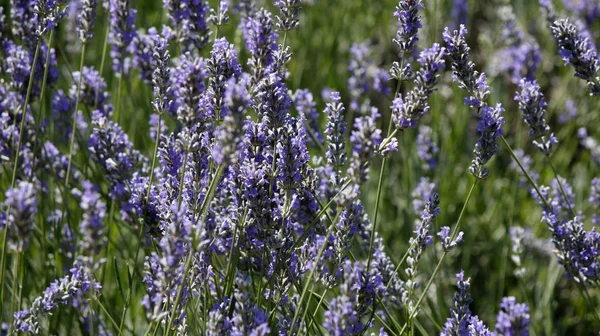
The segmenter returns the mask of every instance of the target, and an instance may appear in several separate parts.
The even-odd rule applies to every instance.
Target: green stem
[[[75,135],[77,131],[77,127],[76,123],[77,117],[77,107],[79,102],[80,96],[80,92],[82,83],[83,75],[81,74],[83,67],[85,57],[86,45],[87,44],[83,44],[82,46],[79,71],[80,73],[77,89],[76,98],[74,106],[73,116],[72,123],[72,130],[70,142],[69,151],[68,163],[65,180],[65,187],[68,188],[73,158],[73,152],[75,140]],[[65,207],[67,203],[65,200]]]
[[[521,170],[525,175],[532,187],[534,188],[540,199],[545,206],[545,207],[549,207],[549,205],[546,200],[543,196],[539,188],[536,183],[524,167],[519,159],[514,152],[512,148],[508,143],[504,137],[505,136],[501,136],[500,138],[509,151],[510,154],[513,159],[517,164]]]
[[[12,312],[16,312],[15,306],[16,302],[16,297],[18,292],[18,288],[19,268],[22,252],[17,252],[16,257],[14,264],[13,276],[12,283],[11,306],[11,310]]]
[[[440,271],[443,261],[448,253],[449,252],[445,250],[439,260],[435,268],[433,273],[425,287],[421,295],[415,305],[412,312],[409,313],[408,319],[409,321],[415,318],[415,317],[418,312],[418,308],[424,299],[437,274]],[[458,219],[455,227],[451,236],[451,240],[454,240],[460,229],[460,224],[475,187],[477,185],[478,179],[475,179],[470,189],[466,200],[462,208]],[[407,326],[408,321],[404,325],[398,334],[403,334]]]
[[[110,29],[111,25],[107,24],[106,28],[105,37],[102,53],[100,66],[99,69],[99,75],[102,76],[106,55],[108,43]],[[96,94],[94,106],[95,108],[97,107],[100,93],[100,80],[96,89]]]
[[[19,129],[19,135],[17,144],[15,160],[11,180],[11,188],[14,188],[16,184],[16,178],[20,153],[20,149],[23,139],[23,132],[25,124],[26,116],[34,80],[34,73],[39,53],[41,42],[38,40],[36,47],[32,64],[26,96],[25,102],[23,106],[21,121]],[[4,275],[6,266],[7,250],[7,244],[8,230],[4,230],[2,241],[3,241],[1,262],[0,263],[0,281],[4,282]],[[4,288],[3,284],[0,288],[0,318],[2,318],[4,297]],[[6,211],[9,212],[10,208]]]
[[[43,111],[45,106],[44,101],[47,78],[50,60],[51,49],[51,45],[53,40],[54,30],[50,31],[47,50],[45,66],[40,96],[40,106],[38,110],[38,114],[35,120],[35,126],[36,134],[41,136],[42,134],[40,131],[40,125],[43,115]],[[36,147],[41,144],[41,139],[35,139],[38,141],[34,142],[34,147],[33,151],[34,155],[33,161],[34,160],[32,167],[35,167],[35,161],[37,157],[36,153]],[[31,182],[33,178],[33,168],[29,178],[29,182]]]
[[[113,116],[114,121],[120,124],[120,109],[122,85],[123,71],[123,66],[124,66],[121,61],[121,67],[117,81],[118,81],[117,90],[117,97],[116,101],[115,112]]]
[[[382,193],[382,186],[385,169],[387,159],[388,158],[384,157],[381,164],[380,172],[378,182],[377,193],[372,227],[371,228],[371,234],[369,244],[368,258],[367,265],[367,269],[366,273],[369,274],[372,257],[372,251],[377,224],[379,209],[379,205]],[[387,138],[391,138],[393,121],[390,115],[387,133]],[[393,98],[395,99],[400,91],[401,87],[401,81],[398,81],[395,93]],[[404,62],[404,58],[403,57],[401,68]],[[395,135],[397,130],[393,133],[395,137]]]
[[[546,157],[552,170],[557,182],[559,186],[560,191],[564,199],[568,206],[570,213],[571,211],[571,216],[576,216],[576,213],[573,208],[571,204],[571,202],[565,191],[563,187],[563,184],[560,179],[556,169],[552,162],[549,155],[546,155]]]

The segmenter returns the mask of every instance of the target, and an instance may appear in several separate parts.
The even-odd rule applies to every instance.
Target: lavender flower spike
[[[152,103],[153,108],[157,113],[162,114],[169,111],[172,103],[172,101],[169,96],[170,92],[170,69],[168,64],[170,56],[167,49],[168,45],[166,39],[156,35],[155,40],[153,56],[154,62],[154,70],[152,76],[152,81],[154,85],[154,100]]]
[[[469,291],[470,283],[471,279],[469,278],[465,280],[464,275],[464,271],[459,272],[461,273],[456,274],[458,290],[454,295],[454,308],[451,309],[451,316],[446,322],[440,336],[461,335],[468,335],[467,331],[471,313],[469,306],[472,301]]]
[[[576,26],[567,19],[561,19],[554,22],[551,27],[552,33],[558,45],[560,54],[566,65],[571,63],[575,70],[575,76],[587,81],[587,89],[591,95],[600,96],[600,74],[599,76],[600,66],[597,54],[592,43],[579,32]]]
[[[460,25],[459,29],[452,32],[446,27],[443,33],[443,39],[445,42],[448,55],[452,61],[453,81],[457,83],[460,88],[468,92],[473,96],[466,98],[466,104],[472,107],[481,108],[482,102],[486,100],[490,93],[485,74],[475,70],[475,64],[469,58],[470,47],[466,44],[466,38],[467,30],[464,25]]]
[[[8,231],[4,234],[9,234],[10,238],[8,245],[11,249],[17,252],[23,252],[29,245],[30,234],[33,230],[37,211],[36,188],[33,184],[26,181],[20,181],[16,187],[8,189],[5,193],[6,198],[3,205],[10,210],[0,215],[0,229]]]
[[[27,332],[30,334],[37,335],[41,333],[40,317],[48,316],[60,305],[65,305],[71,303],[75,297],[84,292],[88,292],[92,290],[96,294],[101,287],[99,283],[94,280],[92,275],[85,271],[81,262],[76,261],[71,270],[70,274],[53,282],[44,291],[43,295],[33,300],[29,308],[14,313],[14,323],[15,329],[19,332]]]
[[[392,118],[398,130],[411,127],[415,127],[418,120],[429,111],[429,106],[427,102],[428,97],[435,91],[435,86],[440,76],[439,72],[444,69],[445,65],[444,57],[446,50],[436,43],[430,48],[422,51],[418,60],[422,67],[417,73],[415,81],[415,89],[407,93],[404,100],[400,94],[393,102],[391,107],[392,111]]]
[[[418,29],[422,27],[420,15],[418,13],[419,9],[423,8],[422,0],[400,0],[393,15],[398,19],[398,28],[395,39],[392,40],[399,48],[400,52],[405,54],[410,53],[413,51],[418,40]]]
[[[275,5],[279,8],[281,12],[281,16],[277,16],[277,27],[282,31],[289,31],[299,26],[299,21],[298,17],[301,9],[300,5],[302,0],[276,0]]]
[[[92,39],[93,35],[93,31],[94,23],[96,18],[96,14],[97,0],[82,0],[81,5],[80,12],[78,16],[78,21],[77,32],[80,39],[82,43],[86,44]]]
[[[409,279],[404,284],[406,289],[409,294],[407,298],[410,310],[414,310],[413,304],[415,300],[410,296],[418,286],[419,284],[417,280],[418,265],[423,254],[428,246],[434,243],[430,234],[434,219],[440,214],[439,205],[439,197],[437,193],[432,192],[426,204],[421,216],[421,222],[414,231],[416,237],[411,237],[409,241],[410,247],[408,253],[407,262],[408,266],[405,271]]]
[[[522,79],[519,85],[521,91],[516,93],[515,100],[519,102],[519,107],[523,113],[523,117],[526,124],[530,127],[529,136],[535,139],[540,139],[540,143],[536,140],[533,141],[534,145],[548,156],[551,153],[553,144],[558,142],[553,133],[550,133],[550,128],[546,123],[544,118],[546,113],[545,107],[547,106],[543,93],[540,92],[540,87],[535,80],[531,81]],[[549,135],[548,139],[544,138]]]
[[[515,297],[504,297],[500,304],[501,309],[496,318],[496,330],[500,336],[528,336],[529,334],[528,328],[530,323],[529,307],[523,303],[517,303]]]
[[[485,104],[481,110],[480,122],[476,129],[480,133],[480,137],[475,146],[474,152],[476,157],[473,161],[469,170],[476,178],[481,179],[486,177],[490,174],[484,166],[493,156],[497,151],[498,146],[497,143],[498,137],[503,135],[502,125],[504,124],[504,120],[501,114],[504,110],[500,104],[497,104],[495,108],[491,108]]]

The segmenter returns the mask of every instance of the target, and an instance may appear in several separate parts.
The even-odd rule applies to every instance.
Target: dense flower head
[[[352,159],[348,171],[348,176],[350,176],[354,183],[359,184],[366,182],[368,178],[369,168],[372,160],[376,155],[382,140],[381,130],[377,128],[376,123],[379,114],[376,108],[372,108],[371,115],[357,118],[355,119],[354,128],[349,139],[352,144]]]
[[[154,43],[153,61],[154,69],[152,76],[152,81],[154,85],[154,100],[152,104],[155,111],[160,114],[167,113],[170,109],[172,102],[169,95],[171,90],[170,84],[171,83],[169,63],[170,55],[167,49],[168,45],[167,41],[164,38],[157,36]]]
[[[126,184],[133,174],[136,169],[147,170],[147,159],[141,156],[139,152],[133,149],[133,145],[130,141],[126,133],[114,122],[109,120],[98,111],[95,111],[92,117],[92,122],[93,128],[89,140],[88,145],[91,157],[100,167],[107,177],[111,184],[109,195],[119,200],[124,200],[128,199],[128,192]]]
[[[322,144],[324,141],[323,135],[321,134],[319,122],[319,115],[316,108],[316,103],[312,93],[307,89],[299,89],[293,94],[292,98],[294,105],[299,115],[302,115],[306,119],[306,123],[305,127],[307,131],[311,136],[311,142],[315,142]]]
[[[97,106],[99,110],[105,114],[109,114],[105,105],[108,101],[108,93],[105,92],[107,85],[105,81],[94,67],[83,66],[81,73],[77,71],[73,73],[74,83],[79,83],[81,80],[81,85],[79,88],[79,103],[84,104],[92,109]],[[75,97],[78,89],[78,85],[74,84],[69,91],[69,97]]]
[[[66,15],[66,10],[60,7],[60,1],[52,0],[35,0],[35,4],[33,10],[36,16],[37,23],[38,25],[36,31],[37,36],[39,37],[48,32],[55,29],[57,25],[58,21]]]
[[[523,118],[526,124],[530,127],[529,136],[533,138],[535,146],[548,156],[551,153],[553,144],[558,142],[556,138],[550,131],[550,127],[546,124],[545,117],[547,104],[545,100],[544,95],[540,90],[540,86],[535,80],[531,81],[523,78],[519,84],[520,91],[516,92],[515,99],[519,103],[519,107],[523,113]]]
[[[207,100],[207,109],[206,114],[218,120],[221,118],[221,113],[224,107],[224,95],[226,88],[227,81],[233,78],[239,77],[242,73],[242,69],[238,61],[238,55],[234,45],[228,42],[225,38],[216,39],[211,52],[211,56],[206,62],[206,71],[208,75]],[[195,72],[198,74],[194,77],[198,78],[201,73],[196,65]]]
[[[414,49],[418,40],[418,31],[422,26],[421,21],[421,17],[418,12],[418,10],[424,8],[421,0],[408,0],[406,1],[402,0],[397,4],[394,14],[398,21],[398,28],[395,39],[392,40],[398,47],[401,53],[411,53]]]
[[[434,220],[440,214],[439,203],[439,196],[436,192],[432,192],[427,201],[421,215],[421,221],[416,227],[414,233],[415,235],[409,239],[410,246],[408,251],[407,262],[408,267],[404,270],[408,278],[404,285],[408,294],[406,300],[411,311],[415,309],[414,305],[415,303],[412,295],[419,284],[417,277],[419,263],[427,247],[433,243],[433,237],[430,235]]]
[[[547,202],[543,203],[537,195],[533,195],[542,206],[542,221],[546,223],[552,235],[552,241],[559,263],[563,265],[569,277],[582,284],[590,283],[598,280],[600,276],[600,248],[600,237],[595,228],[586,232],[581,216],[572,213],[574,195],[570,186],[563,178],[559,177],[560,181],[555,179],[550,187],[540,186],[541,195]],[[563,189],[567,197],[563,196]]]
[[[218,9],[216,12],[212,7],[210,10],[210,14],[207,20],[207,22],[218,27],[222,26],[229,21],[229,12],[230,0],[220,0],[219,3]]]
[[[242,76],[238,79],[234,77],[229,80],[224,95],[224,108],[221,114],[225,115],[222,125],[218,127],[215,133],[216,142],[211,151],[213,158],[217,163],[226,162],[237,162],[236,153],[241,147],[243,131],[244,117],[246,111],[251,105],[251,98],[248,92],[248,84],[250,80],[249,76]]]
[[[344,281],[340,287],[340,295],[332,299],[329,303],[330,309],[325,312],[325,320],[323,323],[324,328],[332,335],[359,335],[364,329],[367,322],[364,318],[368,316],[368,308],[374,305],[375,298],[380,294],[385,286],[379,274],[368,274],[359,262],[352,263],[348,259],[343,266]]]
[[[458,29],[460,25],[466,25],[467,23],[469,11],[469,0],[452,0],[452,7],[451,18],[453,18],[450,28],[451,30]]]
[[[346,140],[345,142],[346,125],[344,113],[344,107],[338,92],[331,93],[331,101],[327,105],[324,111],[328,118],[326,126],[327,146],[328,149],[326,154],[328,163],[332,165],[334,169],[338,169],[346,164],[347,156],[345,149]]]
[[[466,42],[466,35],[468,32],[464,25],[460,25],[459,29],[452,32],[446,27],[443,33],[443,39],[446,44],[447,53],[452,61],[453,81],[457,83],[460,88],[469,92],[473,97],[466,97],[466,104],[470,106],[479,108],[489,95],[489,88],[485,74],[475,70],[475,64],[469,58],[470,48]]]
[[[255,81],[260,80],[266,70],[274,61],[274,55],[278,48],[277,43],[278,35],[274,28],[275,25],[270,12],[263,8],[247,19],[243,28],[245,43],[246,47],[253,57],[249,60],[249,65],[253,68]]]
[[[499,75],[503,73],[509,75],[512,82],[518,84],[522,78],[533,79],[535,73],[541,62],[541,54],[539,46],[533,37],[522,31],[518,27],[513,8],[509,5],[499,7],[499,15],[502,25],[501,37],[504,45],[499,51],[497,56],[494,60],[496,71]]]
[[[417,122],[429,111],[430,107],[427,101],[430,95],[436,90],[435,87],[440,76],[439,72],[444,69],[445,65],[444,56],[446,52],[445,49],[435,42],[432,47],[424,50],[420,53],[418,60],[421,65],[421,69],[417,72],[415,80],[415,87],[412,91],[408,92],[404,98],[400,95],[393,100],[391,108],[393,121],[398,129],[402,129],[412,127],[416,127]]]
[[[44,290],[43,295],[34,299],[28,308],[14,313],[14,327],[19,332],[25,332],[36,335],[41,333],[40,318],[51,315],[53,311],[62,305],[75,304],[75,299],[83,293],[93,292],[96,296],[101,287],[99,283],[95,281],[92,274],[85,269],[80,261],[76,261],[70,270],[70,274],[54,281]]]
[[[34,11],[34,7],[36,4],[36,0],[11,0],[10,7],[10,16],[12,23],[12,33],[15,38],[24,42],[30,49],[35,47],[37,40],[37,36],[36,31],[38,27],[37,24],[37,16]]]
[[[500,336],[529,336],[529,330],[528,330],[530,321],[529,308],[525,303],[517,303],[516,298],[511,296],[512,297],[504,297],[500,304],[501,311],[498,314],[496,318],[496,330]]]
[[[126,53],[131,52],[130,48],[133,46],[132,42],[135,38],[136,32],[134,24],[137,14],[135,9],[130,8],[130,0],[109,0],[110,23],[111,29],[110,28],[109,42],[111,46],[111,52],[110,54],[113,61],[113,69],[116,73],[127,72],[128,68],[126,66]]]
[[[17,252],[21,252],[28,248],[31,234],[34,228],[37,210],[37,201],[36,197],[37,189],[35,185],[26,181],[21,181],[13,188],[9,188],[5,193],[4,210],[2,216],[0,216],[0,227],[10,238],[9,245],[11,249]]]
[[[88,181],[82,182],[83,192],[77,191],[80,201],[80,206],[83,211],[83,217],[80,226],[80,233],[83,238],[80,242],[82,250],[85,254],[93,258],[95,255],[99,254],[104,245],[107,241],[105,234],[105,225],[104,221],[106,216],[106,204],[102,200],[99,192],[99,188]]]
[[[488,172],[484,165],[496,154],[498,146],[497,142],[499,137],[503,135],[502,125],[504,124],[504,119],[501,115],[504,111],[501,105],[497,104],[495,108],[484,105],[481,110],[480,121],[477,127],[477,131],[481,135],[475,146],[474,152],[475,157],[469,169],[472,174],[477,178],[481,179],[488,176]]]
[[[587,81],[587,89],[591,95],[600,95],[600,77],[598,73],[600,71],[600,67],[596,50],[590,46],[590,42],[580,34],[577,28],[572,22],[567,19],[561,19],[554,22],[551,27],[552,33],[559,47],[559,54],[565,62],[565,65],[570,64],[575,68],[575,76]]]
[[[299,21],[298,17],[301,9],[300,5],[302,0],[277,0],[273,3],[280,9],[281,15],[277,15],[277,25],[278,29],[284,31],[288,31],[298,27]]]
[[[90,41],[93,37],[93,33],[94,23],[96,18],[96,14],[97,0],[81,0],[81,7],[78,16],[78,23],[77,30],[79,38],[82,43],[86,43]]]
[[[195,48],[200,50],[208,44],[210,36],[210,31],[207,20],[210,13],[210,8],[207,1],[199,0],[163,0],[163,7],[167,10],[167,14],[175,30],[177,42],[182,44],[185,50],[191,50]]]
[[[468,306],[473,302],[469,291],[471,279],[470,278],[464,279],[464,271],[459,272],[461,273],[456,274],[458,291],[454,295],[454,308],[451,309],[451,316],[446,322],[440,336],[461,335],[468,335],[468,328],[472,314]]]
[[[432,131],[431,127],[422,124],[419,128],[419,133],[417,137],[417,151],[419,159],[421,164],[421,168],[426,171],[431,171],[435,169],[437,165],[437,161],[436,156],[439,151],[438,146],[432,138]]]

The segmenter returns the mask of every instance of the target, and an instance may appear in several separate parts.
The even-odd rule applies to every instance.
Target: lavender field
[[[0,335],[180,335],[485,336],[600,335],[600,83],[600,0],[0,0]]]

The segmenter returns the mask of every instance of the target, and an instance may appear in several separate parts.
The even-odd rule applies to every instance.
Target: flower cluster
[[[598,74],[600,67],[596,50],[592,42],[581,34],[573,23],[567,19],[561,19],[554,22],[551,27],[552,33],[558,45],[560,55],[565,62],[565,65],[571,64],[575,70],[575,76],[584,80],[587,82],[587,89],[591,95],[600,95],[600,77]]]
[[[534,139],[534,145],[546,155],[550,155],[552,149],[552,145],[558,142],[553,133],[550,133],[550,127],[546,124],[545,117],[547,104],[543,95],[540,91],[540,86],[535,80],[533,81],[522,79],[518,87],[522,90],[516,93],[515,100],[519,102],[519,107],[523,113],[523,118],[526,124],[530,127],[529,134]],[[538,138],[541,142],[537,142]]]

